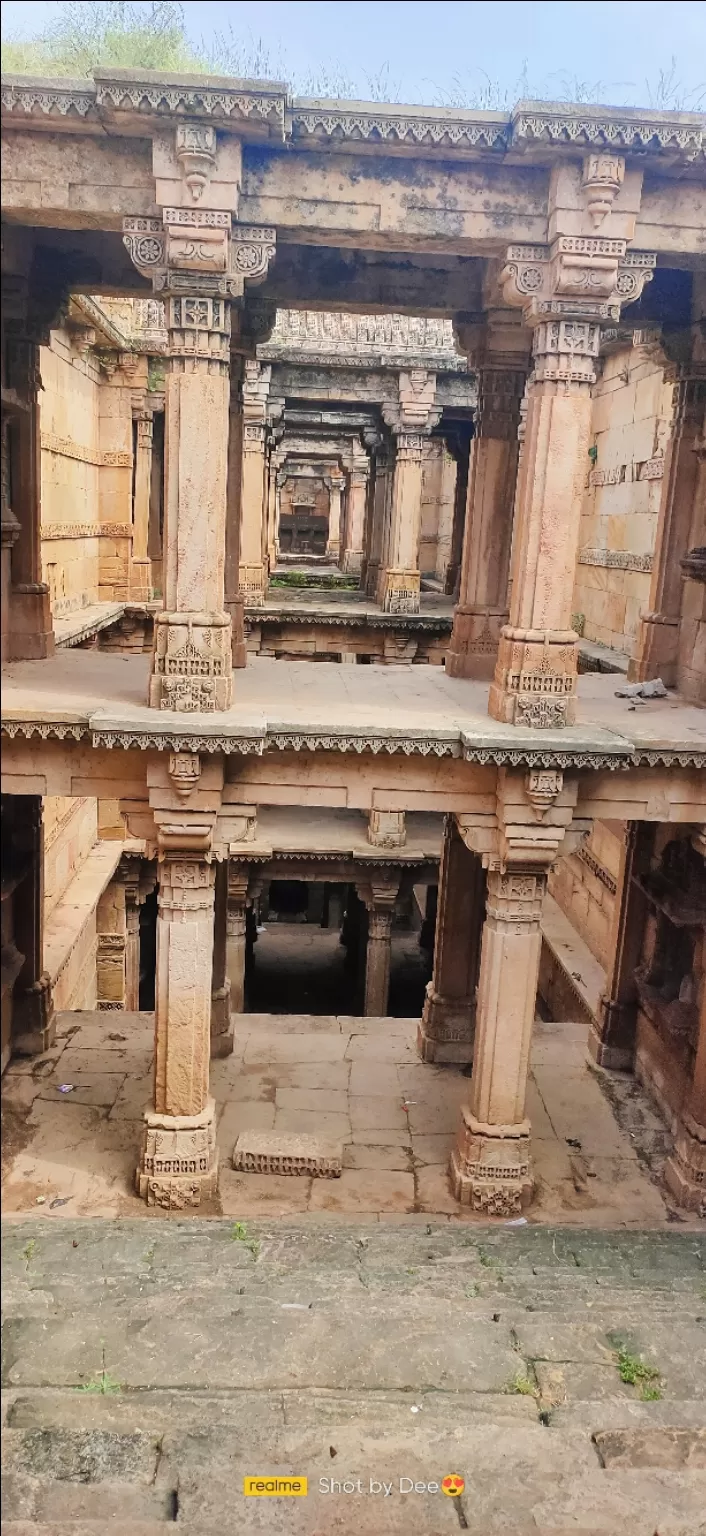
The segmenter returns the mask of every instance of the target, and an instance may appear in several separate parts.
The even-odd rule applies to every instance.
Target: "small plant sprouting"
[[[632,1352],[627,1345],[623,1344],[617,1348],[615,1356],[618,1372],[622,1382],[640,1388],[640,1396],[643,1401],[661,1400],[662,1395],[660,1373],[658,1369],[645,1363],[642,1357]]]
[[[254,1259],[258,1258],[260,1251],[260,1245],[259,1241],[249,1236],[246,1223],[235,1221],[231,1229],[231,1240],[241,1242],[246,1246],[253,1255]]]
[[[37,1244],[35,1239],[30,1239],[27,1243],[22,1251],[22,1255],[25,1260],[26,1270],[29,1271],[32,1260]]]
[[[121,1383],[114,1378],[106,1366],[105,1351],[105,1344],[101,1339],[102,1351],[102,1365],[100,1370],[87,1382],[80,1385],[76,1390],[85,1393],[94,1393],[105,1395],[119,1393],[122,1389]]]
[[[536,1397],[538,1394],[536,1386],[525,1373],[519,1372],[515,1377],[504,1389],[507,1394],[529,1396]]]
[[[156,1243],[153,1243],[145,1252],[143,1255],[143,1261],[147,1264],[150,1269],[153,1267],[156,1248]]]
[[[481,1295],[481,1290],[478,1283],[475,1282],[466,1287],[464,1294],[469,1299],[477,1297]]]

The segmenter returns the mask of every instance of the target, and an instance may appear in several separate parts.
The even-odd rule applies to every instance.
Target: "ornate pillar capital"
[[[234,224],[231,213],[225,210],[164,207],[162,219],[143,216],[123,218],[123,242],[136,269],[150,281],[155,294],[218,296],[223,299],[239,300],[244,297],[246,285],[256,285],[265,279],[276,248],[276,231],[271,227]]]

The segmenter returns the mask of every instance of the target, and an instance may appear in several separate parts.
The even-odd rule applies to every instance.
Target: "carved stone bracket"
[[[187,800],[198,784],[201,774],[201,762],[198,753],[180,752],[170,754],[168,773],[176,793],[181,800]]]
[[[246,283],[255,284],[264,280],[276,248],[276,232],[272,227],[233,225],[231,214],[227,211],[187,208],[164,208],[162,220],[144,217],[127,217],[123,219],[123,242],[133,263],[141,274],[152,282],[154,292],[175,294],[195,291],[233,299],[243,298]],[[195,290],[194,278],[198,273],[199,287]]]

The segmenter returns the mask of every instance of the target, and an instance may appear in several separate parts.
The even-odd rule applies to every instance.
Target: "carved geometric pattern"
[[[40,445],[43,451],[96,466],[123,467],[132,467],[133,456],[131,451],[99,450],[80,444],[47,431],[40,431]]]
[[[578,564],[609,568],[616,568],[634,572],[651,573],[653,566],[653,556],[649,554],[636,555],[629,552],[595,548],[588,548],[581,551],[578,557]]]

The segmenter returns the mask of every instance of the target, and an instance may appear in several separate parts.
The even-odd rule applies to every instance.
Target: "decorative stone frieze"
[[[233,1166],[236,1171],[291,1176],[340,1177],[342,1170],[342,1145],[330,1142],[325,1139],[296,1133],[245,1131],[238,1136],[233,1153]]]
[[[634,554],[628,551],[594,548],[587,548],[580,551],[577,564],[645,573],[650,574],[653,568],[653,554]]]

